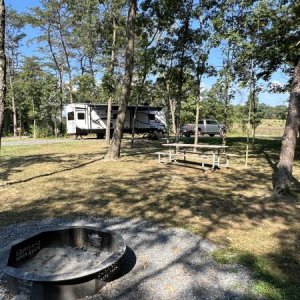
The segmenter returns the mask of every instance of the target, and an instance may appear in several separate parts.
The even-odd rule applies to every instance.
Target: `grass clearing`
[[[286,120],[272,119],[262,119],[260,124],[257,126],[256,131],[256,136],[273,137],[282,137],[284,131],[285,121]],[[244,132],[243,133],[241,124],[233,124],[231,131],[230,129],[231,134],[240,135],[246,135],[246,132]]]
[[[161,142],[138,140],[135,149],[130,149],[128,139],[123,142],[122,160],[113,163],[101,160],[106,151],[105,141],[90,139],[72,143],[37,145],[7,146],[2,148],[0,175],[0,226],[23,221],[73,215],[87,215],[131,217],[138,217],[158,222],[164,226],[181,227],[200,235],[219,244],[223,248],[214,255],[218,261],[226,262],[232,260],[245,264],[253,270],[257,279],[256,289],[270,299],[300,299],[300,274],[299,261],[299,221],[300,215],[299,190],[300,171],[299,152],[297,152],[294,169],[293,188],[296,196],[273,200],[268,197],[272,192],[273,173],[278,157],[281,139],[259,138],[249,160],[249,168],[244,167],[245,138],[233,137],[228,139],[229,152],[239,154],[239,158],[233,159],[231,168],[204,172],[200,170],[194,165],[187,166],[158,164],[157,158],[153,153],[159,149]],[[220,143],[219,138],[203,138],[203,142]]]

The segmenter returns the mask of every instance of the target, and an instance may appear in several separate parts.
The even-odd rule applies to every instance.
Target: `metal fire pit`
[[[121,236],[109,231],[102,231],[98,228],[93,226],[67,226],[39,232],[27,238],[14,242],[8,249],[8,261],[3,270],[6,275],[6,284],[11,293],[16,294],[24,294],[33,300],[64,300],[80,298],[97,293],[104,285],[118,274],[120,270],[120,260],[125,252],[126,246]],[[57,269],[53,274],[48,274],[44,272],[45,268],[41,267],[37,270],[33,270],[27,267],[44,251],[49,250],[53,252],[56,249],[63,249],[64,253],[75,251],[82,251],[89,256],[89,251],[94,251],[93,261],[91,265],[85,269],[64,270],[62,258],[68,254],[61,255],[59,260],[53,255],[51,259],[56,259]],[[39,264],[41,265],[48,263],[46,255],[46,260]]]

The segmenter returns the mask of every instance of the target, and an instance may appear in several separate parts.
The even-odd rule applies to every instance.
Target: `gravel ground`
[[[163,229],[152,223],[136,219],[130,220],[117,218],[109,219],[87,217],[79,219],[51,219],[38,222],[19,223],[0,229],[0,299],[5,300],[11,299],[18,300],[25,299],[19,295],[13,298],[4,288],[1,282],[3,274],[1,270],[5,262],[3,248],[15,240],[39,230],[64,225],[78,225],[82,224],[97,225],[104,229],[113,230],[122,235],[129,249],[128,254],[130,272],[106,285],[99,294],[84,299],[94,300],[107,299],[233,299],[243,299],[250,296],[259,299],[251,290],[253,283],[250,272],[243,267],[235,264],[229,265],[220,265],[212,259],[211,254],[217,247],[199,237],[181,229]]]

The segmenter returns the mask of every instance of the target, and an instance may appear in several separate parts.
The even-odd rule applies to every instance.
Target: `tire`
[[[185,134],[184,135],[184,136],[189,138],[191,136],[189,135],[191,134],[187,133]]]
[[[97,139],[104,139],[104,134],[100,133],[97,133]]]
[[[214,134],[209,134],[210,137],[214,137]]]

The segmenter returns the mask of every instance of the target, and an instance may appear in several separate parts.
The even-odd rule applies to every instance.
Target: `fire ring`
[[[94,226],[66,226],[38,232],[31,236],[13,243],[7,248],[7,265],[2,269],[6,276],[6,284],[9,291],[14,294],[23,294],[34,300],[49,300],[53,299],[62,300],[76,299],[95,294],[109,281],[113,279],[120,271],[120,261],[126,251],[126,246],[121,236],[111,231],[103,231]]]

